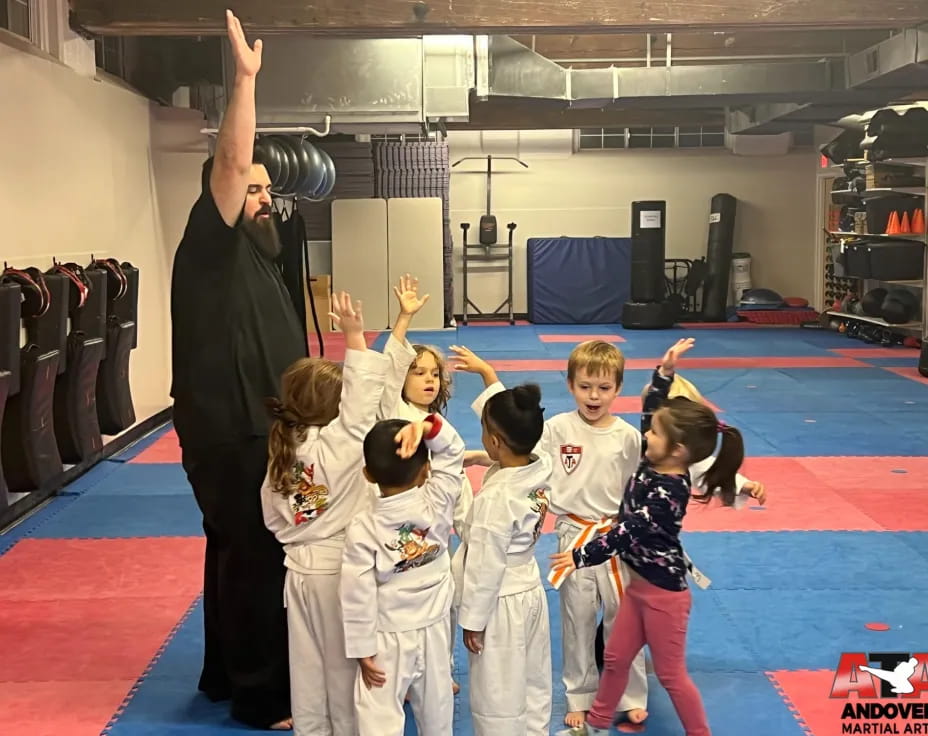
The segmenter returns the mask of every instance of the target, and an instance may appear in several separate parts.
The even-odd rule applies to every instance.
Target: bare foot
[[[293,730],[293,722],[292,718],[288,718],[274,724],[270,726],[270,730],[282,731],[287,730]]]
[[[458,683],[454,681],[452,681],[452,691],[454,695],[457,695],[460,691],[460,687]]]
[[[564,721],[565,725],[571,728],[579,728],[585,724],[586,712],[584,711],[573,711],[566,714]]]
[[[631,709],[620,714],[619,721],[615,724],[616,728],[619,733],[642,733],[645,729],[644,721],[647,719],[648,715],[647,711],[640,709]]]

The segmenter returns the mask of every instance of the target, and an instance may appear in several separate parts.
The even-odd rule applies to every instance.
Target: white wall
[[[206,141],[197,133],[203,122],[195,112],[161,110],[142,97],[109,81],[87,78],[38,51],[28,53],[0,41],[0,93],[4,109],[0,119],[0,220],[2,224],[2,259],[18,267],[34,265],[44,270],[52,265],[52,258],[86,264],[92,255],[128,261],[140,269],[139,345],[131,354],[130,376],[136,414],[140,421],[169,406],[170,362],[169,288],[172,259],[192,204],[199,191],[200,167],[206,156]]]
[[[503,131],[479,133],[453,132],[448,135],[451,162],[465,156],[516,155],[530,165],[526,170],[513,161],[493,161],[492,208],[498,219],[501,240],[507,236],[506,223],[516,222],[514,281],[515,312],[526,312],[525,240],[532,237],[582,236],[630,236],[631,201],[647,199],[666,200],[668,224],[666,258],[697,258],[706,254],[710,200],[715,193],[729,193],[738,199],[734,249],[751,253],[753,285],[775,289],[784,296],[814,297],[815,270],[815,191],[818,154],[810,149],[781,156],[763,157],[735,156],[725,149],[573,152],[572,131]],[[455,244],[455,313],[462,311],[460,222],[471,222],[469,240],[477,243],[479,218],[486,206],[486,161],[468,161],[452,169],[450,199],[452,232]],[[469,297],[484,310],[494,309],[506,296],[506,273],[474,274],[469,281]]]

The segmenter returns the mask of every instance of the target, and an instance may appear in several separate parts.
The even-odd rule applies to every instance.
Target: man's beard
[[[276,221],[269,208],[261,208],[253,218],[243,218],[242,227],[248,237],[268,259],[275,260],[279,257],[282,247]],[[268,218],[260,217],[261,214],[269,214]]]

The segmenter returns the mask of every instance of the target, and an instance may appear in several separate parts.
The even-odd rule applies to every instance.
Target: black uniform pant
[[[251,726],[264,728],[290,716],[287,622],[283,599],[285,573],[283,548],[264,524],[259,494],[267,466],[267,437],[258,437],[231,444],[183,452],[183,465],[202,513],[206,542],[204,582],[205,656],[198,688],[214,701],[231,699],[231,717]]]

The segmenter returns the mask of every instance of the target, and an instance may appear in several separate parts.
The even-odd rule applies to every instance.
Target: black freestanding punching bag
[[[662,201],[632,202],[631,284],[631,302],[655,302],[662,301],[664,296],[664,268],[666,232],[666,202]]]
[[[712,198],[706,263],[707,271],[703,294],[703,319],[707,322],[724,322],[727,318],[727,311],[736,209],[737,200],[730,194],[717,194]]]
[[[660,329],[672,327],[674,318],[670,304],[665,301],[665,281],[664,270],[666,227],[666,201],[639,201],[632,203],[631,290],[631,300],[623,306],[622,323],[626,329]]]
[[[922,344],[918,366],[918,370],[921,375],[928,378],[928,341],[924,341]]]

